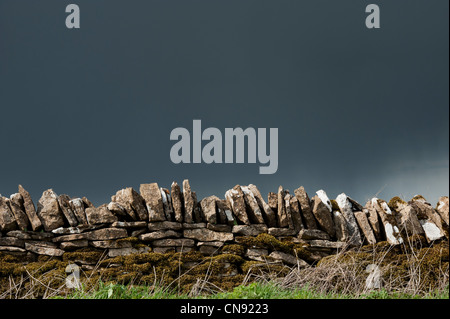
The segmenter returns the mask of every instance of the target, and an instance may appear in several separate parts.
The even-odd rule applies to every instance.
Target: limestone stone
[[[272,211],[274,212],[275,224],[273,227],[277,227],[278,222],[277,218],[278,204],[278,197],[277,193],[271,192],[269,192],[268,195],[268,200],[267,202]]]
[[[166,220],[164,209],[163,201],[160,189],[157,183],[152,183],[148,184],[140,184],[140,191],[141,195],[144,200],[148,213],[148,220],[151,222],[163,221]]]
[[[300,231],[295,229],[293,219],[291,205],[290,207],[291,201],[290,201],[293,197],[291,194],[287,193],[284,198],[285,212],[287,217],[288,223],[288,228],[296,230],[297,232]]]
[[[335,236],[338,241],[346,242],[350,240],[350,235],[349,231],[347,227],[347,223],[342,213],[338,210],[335,210],[332,212],[333,216],[333,220],[335,228]]]
[[[192,223],[194,224],[183,223],[182,226],[183,229],[189,229],[202,228],[206,228],[206,223]]]
[[[376,240],[379,241],[383,240],[382,236],[382,232],[381,228],[380,219],[376,210],[372,203],[372,200],[369,200],[366,204],[364,208],[367,209],[368,213],[368,219],[375,236]]]
[[[244,200],[248,209],[246,210],[250,221],[253,224],[265,224],[262,212],[255,197],[249,187],[245,186],[241,186],[241,189],[244,195]]]
[[[174,218],[176,222],[178,222],[182,223],[183,221],[183,214],[184,206],[183,199],[180,187],[179,186],[176,182],[173,182],[171,186],[171,193],[172,203],[174,211]]]
[[[215,224],[207,223],[206,228],[210,230],[212,230],[218,232],[231,232],[233,227],[225,224]]]
[[[36,240],[47,241],[51,240],[54,236],[50,233],[41,232],[27,231],[18,230],[14,230],[6,233],[7,238],[8,237],[14,237],[19,239],[30,240]]]
[[[300,205],[298,200],[296,196],[290,196],[289,203],[289,208],[294,230],[297,232],[305,228],[303,224],[303,222],[300,211]]]
[[[245,253],[245,257],[246,257],[253,260],[264,262],[269,254],[268,250],[267,249],[259,248],[248,248]]]
[[[49,190],[44,191],[41,198],[39,199],[37,207],[37,214],[41,220],[45,231],[49,232],[56,228],[64,226],[64,222],[63,215],[59,206],[58,197],[52,189],[47,189]]]
[[[316,248],[322,248],[337,249],[341,249],[345,248],[347,244],[344,242],[339,242],[323,240],[311,240],[309,243],[311,247]]]
[[[41,255],[45,255],[55,257],[59,257],[63,255],[64,254],[64,250],[56,248],[56,246],[47,245],[42,242],[25,242],[25,249],[28,251]]]
[[[277,217],[278,227],[282,228],[290,226],[289,225],[288,217],[286,211],[285,201],[284,199],[286,194],[285,191],[282,186],[279,186],[277,196]]]
[[[386,202],[380,199],[376,198],[372,198],[372,205],[376,211],[381,220],[384,227],[385,232],[386,236],[386,240],[392,245],[398,245],[404,242],[401,236],[395,217]]]
[[[170,197],[170,192],[168,189],[164,188],[160,188],[164,211],[166,218],[166,220],[171,221],[175,220],[174,219],[174,213],[171,196]]]
[[[217,248],[220,248],[224,246],[224,242],[218,241],[202,242],[201,241],[196,243],[198,247],[203,246],[209,246]]]
[[[335,231],[333,219],[331,213],[331,204],[326,194],[322,189],[317,192],[318,195],[314,196],[311,201],[312,203],[312,210],[313,214],[317,221],[319,228],[320,229],[328,233],[332,238],[335,237]]]
[[[82,198],[81,198],[83,202],[85,207],[87,208],[88,207],[95,207],[94,205],[90,200],[83,196]]]
[[[57,196],[57,200],[60,208],[66,220],[68,221],[69,225],[73,227],[78,225],[78,221],[74,213],[70,204],[70,200],[71,200],[69,196],[65,194],[64,194]]]
[[[316,239],[323,240],[330,240],[330,236],[325,232],[317,229],[301,229],[299,233],[298,238],[308,240]]]
[[[76,250],[81,248],[88,247],[88,241],[86,240],[78,240],[74,241],[62,242],[60,244],[60,249],[64,250],[65,251],[69,251]]]
[[[36,212],[35,207],[30,195],[21,185],[18,186],[19,193],[22,197],[24,202],[25,213],[27,214],[29,220],[33,231],[38,231],[42,229],[42,224]]]
[[[225,193],[225,197],[233,211],[234,215],[239,223],[247,225],[251,224],[246,211],[246,206],[243,192],[240,186],[236,185]]]
[[[0,196],[0,231],[2,232],[6,232],[11,230],[15,230],[17,228],[17,224],[13,214],[10,209],[8,201],[10,200],[5,197]]]
[[[294,229],[284,228],[268,228],[268,234],[276,237],[283,236],[294,236],[297,234],[295,230]]]
[[[115,216],[123,218],[124,217],[128,215],[126,210],[123,206],[118,203],[114,201],[111,201],[108,205],[107,207]],[[115,199],[115,196],[114,197]]]
[[[450,225],[449,220],[449,197],[447,196],[442,196],[444,197],[440,197],[436,207],[436,211],[440,214],[441,217],[447,225],[448,226]]]
[[[83,240],[88,239],[88,237],[87,233],[74,233],[76,234],[71,234],[58,236],[53,238],[52,240],[54,243],[58,243],[72,241]]]
[[[52,230],[51,234],[52,233],[56,235],[60,235],[79,234],[88,231],[94,230],[99,228],[103,226],[104,225],[78,225],[80,226],[70,227],[62,227]]]
[[[138,229],[131,231],[130,237],[138,237],[138,236],[147,232],[147,228],[141,228],[143,229]]]
[[[112,258],[120,256],[124,256],[132,254],[137,254],[146,253],[150,251],[150,248],[148,247],[142,247],[136,248],[132,247],[129,247],[125,248],[112,248],[108,250],[108,257]]]
[[[307,229],[317,229],[318,227],[314,215],[312,211],[311,203],[310,199],[303,186],[301,186],[294,191],[294,193],[300,205],[301,212],[305,225]]]
[[[220,199],[216,201],[216,205],[220,223],[230,225],[228,226],[233,226],[235,223],[235,219],[233,215],[232,210],[227,200]]]
[[[196,192],[192,191],[192,197],[194,205],[193,213],[194,223],[198,223],[203,222],[205,221],[205,217],[200,204],[197,199],[197,197]]]
[[[361,235],[358,228],[358,224],[354,215],[354,210],[353,206],[349,198],[345,193],[341,193],[341,194],[337,196],[336,201],[339,207],[340,211],[346,220],[348,232],[350,237],[349,242],[353,245],[358,246],[362,245],[362,240]],[[360,204],[359,206],[355,209],[360,208]]]
[[[145,221],[149,220],[149,205],[145,196],[142,189],[147,190],[146,186],[141,185],[140,194],[133,189],[132,187],[128,187],[124,189],[117,191],[113,202],[117,202],[120,206],[124,208],[128,216],[133,220],[141,220]],[[159,197],[161,200],[161,205],[160,209],[162,210],[162,199],[158,188]],[[153,187],[151,195],[156,191]],[[145,195],[148,196],[148,192],[145,192]],[[147,183],[143,185],[148,185]],[[156,187],[158,187],[156,183]]]
[[[72,209],[77,220],[79,225],[87,225],[88,223],[85,212],[85,205],[82,199],[80,198],[75,198],[71,200],[70,199],[69,204]]]
[[[24,243],[25,243],[23,239],[19,239],[15,237],[3,237],[1,238],[0,239],[0,246],[12,246],[24,248],[25,247]]]
[[[5,251],[15,253],[25,253],[28,251],[23,248],[12,246],[0,246],[0,251]]]
[[[204,228],[200,228],[198,229],[186,229],[183,231],[183,235],[186,239],[187,238],[195,239],[199,241],[231,241],[235,238],[234,237],[232,233],[218,232],[214,231]]]
[[[100,240],[98,241],[91,241],[90,240],[89,245],[96,248],[105,249],[109,249],[128,248],[132,247],[132,246],[131,242],[127,241],[109,240]]]
[[[405,236],[420,235],[424,235],[424,231],[418,219],[416,210],[413,206],[408,204],[399,198],[395,196],[388,204],[393,212],[400,230]]]
[[[139,235],[139,240],[146,242],[153,241],[159,239],[175,237],[173,238],[179,238],[181,237],[181,233],[171,230],[165,230],[161,231],[156,231]]]
[[[97,240],[109,240],[122,238],[127,237],[127,232],[125,229],[119,228],[104,228],[96,230],[80,234],[81,235],[86,235],[87,239],[92,241]]]
[[[233,234],[243,236],[256,236],[262,233],[267,233],[268,231],[268,227],[262,224],[256,224],[254,225],[237,225],[233,226],[232,231]]]
[[[173,247],[168,246],[166,247],[153,247],[152,251],[155,253],[159,253],[162,254],[176,252],[177,247],[173,246]]]
[[[206,197],[200,201],[200,204],[203,212],[205,216],[206,222],[212,224],[216,224],[219,222],[217,216],[216,203],[219,199],[218,197],[213,195],[214,196],[210,196]]]
[[[362,211],[358,211],[360,212],[354,212],[354,215],[357,222],[368,244],[372,244],[370,245],[376,244],[377,241],[369,223],[366,213]]]
[[[130,229],[143,228],[147,228],[148,224],[146,221],[133,221],[129,222],[125,221],[117,221],[113,223],[112,222],[111,227],[122,228]]]
[[[15,193],[10,196],[9,204],[11,211],[13,214],[19,229],[24,230],[31,229],[28,217],[25,212],[23,196],[19,193]]]
[[[248,188],[252,193],[257,202],[257,203],[261,209],[261,212],[263,216],[263,219],[268,227],[276,227],[277,225],[277,221],[276,216],[274,212],[267,202],[265,202],[260,192],[256,186],[252,184],[248,184]]]
[[[302,268],[307,267],[308,265],[304,260],[297,258],[294,256],[290,254],[285,253],[285,252],[278,251],[274,251],[270,253],[269,257],[270,257],[276,260],[279,260],[286,264],[291,265],[297,265]]]
[[[185,223],[194,223],[194,201],[192,195],[191,186],[190,188],[189,180],[185,179],[184,181],[183,179],[183,190],[184,210],[184,217],[183,219]]]
[[[417,214],[418,219],[425,233],[426,237],[429,242],[440,239],[446,235],[443,223],[441,217],[433,207],[428,203],[424,201],[418,200],[413,200],[407,203],[414,207]]]
[[[117,217],[110,212],[107,208],[106,206],[101,206],[97,208],[93,207],[89,207],[85,209],[86,216],[88,223],[92,225],[99,224],[104,224],[113,223],[117,221]]]
[[[163,222],[152,222],[148,224],[148,230],[152,231],[165,230],[180,230],[184,227],[183,226],[181,223],[175,222],[165,221],[161,221]]]
[[[191,239],[184,238],[176,239],[172,239],[168,238],[166,239],[162,239],[153,241],[152,244],[153,247],[179,247],[177,246],[191,247],[195,246],[195,241]]]

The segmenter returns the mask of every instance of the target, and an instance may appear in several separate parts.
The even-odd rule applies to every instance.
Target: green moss
[[[394,197],[389,200],[388,205],[391,210],[398,211],[400,207],[400,206],[408,204],[406,202],[399,197],[397,196]]]
[[[274,252],[274,250],[281,251],[287,253],[293,253],[294,244],[290,242],[283,242],[277,239],[273,236],[265,233],[262,233],[255,237],[236,237],[236,241],[240,243],[247,248],[253,248],[251,247],[260,248],[264,248]]]
[[[426,199],[421,195],[416,195],[410,200],[413,201],[426,201]]]
[[[245,249],[246,250],[244,246],[237,244],[231,244],[223,246],[221,252],[225,254],[234,254],[242,257],[245,253]]]
[[[63,261],[73,261],[77,260],[92,264],[94,264],[100,261],[100,260],[104,255],[104,251],[102,250],[91,248],[83,248],[73,252],[65,252],[62,257]]]
[[[329,201],[331,202],[332,210],[335,211],[340,211],[339,205],[338,204],[336,200],[332,199]]]

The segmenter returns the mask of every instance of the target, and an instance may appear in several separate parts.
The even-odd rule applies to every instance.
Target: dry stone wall
[[[335,200],[329,199],[325,191],[320,190],[311,198],[302,186],[292,192],[280,186],[276,193],[269,193],[266,200],[255,185],[236,185],[225,193],[224,198],[209,196],[199,201],[188,180],[184,180],[181,187],[174,181],[169,189],[162,188],[156,183],[142,184],[138,192],[130,187],[117,191],[109,203],[96,207],[86,198],[72,198],[67,195],[58,195],[51,189],[44,191],[36,206],[27,191],[19,184],[18,192],[8,197],[0,196],[0,251],[15,254],[33,254],[60,257],[65,253],[88,247],[104,249],[109,257],[154,251],[159,253],[197,250],[206,255],[216,254],[230,244],[244,242],[245,238],[266,234],[281,240],[302,244],[314,255],[316,260],[345,247],[353,247],[385,241],[392,245],[401,245],[411,236],[421,236],[429,243],[437,240],[448,239],[449,211],[449,197],[441,197],[435,208],[420,195],[407,202],[395,196],[388,202],[374,197],[363,206],[342,192]],[[269,250],[258,247],[248,247],[245,255],[248,259],[261,260],[265,255],[288,264],[306,264],[301,258],[274,248]]]

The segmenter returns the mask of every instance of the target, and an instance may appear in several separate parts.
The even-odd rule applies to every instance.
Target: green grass
[[[324,294],[307,287],[292,289],[282,288],[273,283],[265,283],[255,282],[248,285],[236,287],[233,291],[207,295],[202,295],[193,297],[186,294],[180,294],[175,291],[169,291],[166,289],[155,289],[144,286],[127,286],[116,284],[105,284],[100,282],[96,290],[85,293],[82,289],[65,297],[71,299],[195,299],[279,299],[449,299],[449,291],[448,287],[443,291],[434,292],[425,296],[410,294],[391,292],[381,289],[357,296],[343,294],[331,293]]]

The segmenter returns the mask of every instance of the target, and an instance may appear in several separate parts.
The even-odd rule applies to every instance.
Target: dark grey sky
[[[17,184],[23,184],[36,201],[45,189],[52,188],[58,193],[87,197],[96,204],[106,203],[118,189],[156,181],[163,187],[170,187],[171,182],[188,178],[200,197],[215,194],[223,198],[225,191],[237,184],[256,184],[264,195],[280,186],[293,190],[302,184],[310,194],[322,188],[333,198],[342,192],[362,202],[377,194],[386,200],[398,194],[407,199],[420,192],[434,204],[440,196],[449,194],[449,4],[446,0],[424,1],[402,0],[378,1],[222,0],[118,1],[0,0],[0,193],[8,195],[17,191]],[[275,175],[258,175],[258,164],[195,164],[175,165],[170,160],[170,131],[176,127],[192,128],[192,119],[202,119],[202,127],[275,127],[279,128],[279,168]],[[65,27],[65,7],[70,3],[79,4],[81,11],[81,30],[70,30]],[[365,28],[365,6],[370,3],[379,4],[381,11],[381,29],[371,30]]]

